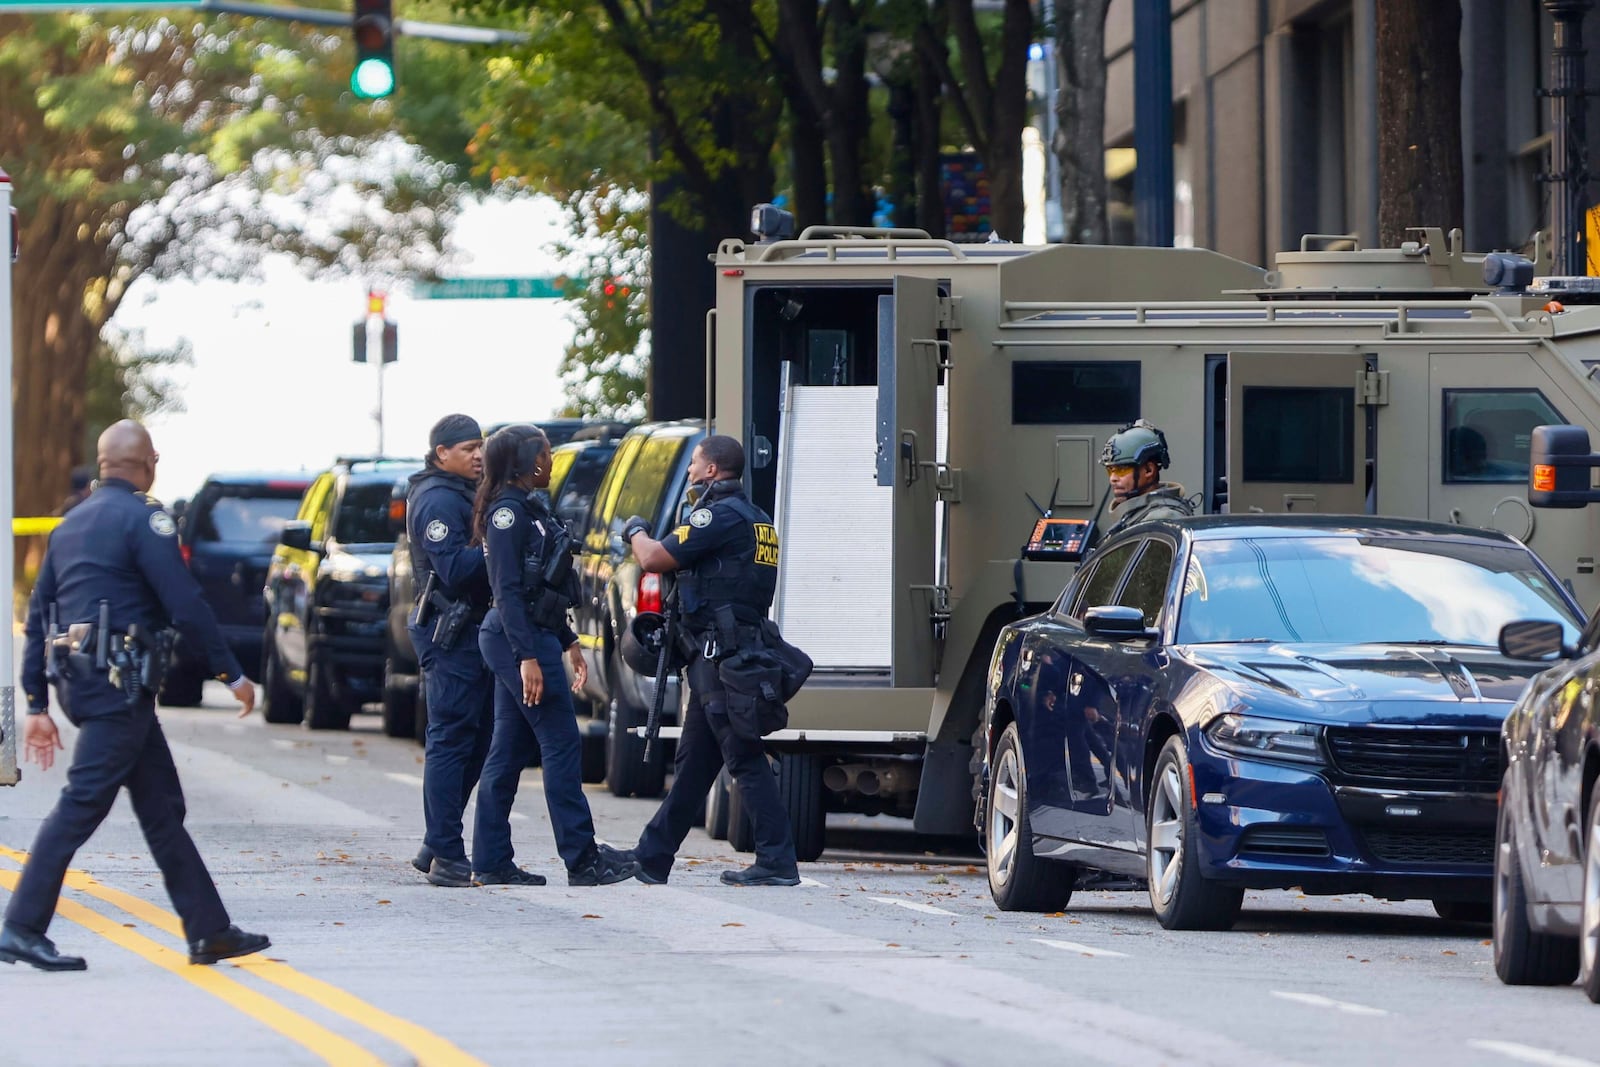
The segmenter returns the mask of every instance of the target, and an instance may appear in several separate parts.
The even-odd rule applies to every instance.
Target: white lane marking
[[[1049,939],[1033,939],[1038,943],[1054,948],[1092,957],[1128,958],[1127,954],[1105,949],[1096,948],[1075,942]]]
[[[1316,994],[1284,991],[1272,991],[1271,995],[1278,998],[1317,1007],[1329,1008],[1350,1014],[1366,1016],[1385,1016],[1391,1014],[1387,1010],[1354,1003],[1339,1001]]]
[[[801,876],[801,886],[806,887],[829,888],[826,884],[809,877]]]
[[[285,750],[291,750],[297,747],[297,743],[286,739],[273,738],[270,743],[275,747]]]
[[[527,821],[529,817],[527,815],[517,812],[512,812],[508,814],[511,820]]]
[[[324,753],[325,760],[331,763],[338,765],[346,764],[350,762],[351,756],[328,753]]]
[[[1498,1053],[1521,1062],[1543,1065],[1543,1067],[1596,1067],[1595,1062],[1512,1042],[1475,1039],[1467,1042],[1469,1046],[1486,1051]]]
[[[419,776],[398,772],[386,772],[385,776],[391,780],[421,788],[424,784],[423,778]]]
[[[876,902],[898,906],[923,913],[954,917],[957,913],[915,901],[898,899],[886,897],[871,897],[870,899]]]

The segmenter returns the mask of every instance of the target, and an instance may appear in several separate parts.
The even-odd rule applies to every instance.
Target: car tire
[[[189,669],[175,666],[163,681],[157,700],[161,705],[169,707],[196,707],[202,703],[205,677]]]
[[[727,840],[729,832],[729,814],[731,785],[727,769],[723,768],[708,791],[706,806],[705,830],[712,840]]]
[[[1493,900],[1434,899],[1432,903],[1436,914],[1444,921],[1481,924],[1491,924],[1493,920]]]
[[[1051,913],[1063,910],[1069,903],[1078,873],[1073,865],[1036,856],[1032,848],[1033,838],[1027,805],[1026,773],[1016,723],[1009,723],[1002,733],[991,760],[991,777],[985,800],[985,845],[987,873],[992,899],[1001,910]]]
[[[635,731],[646,724],[648,712],[634,708],[619,697],[616,682],[620,669],[614,662],[611,668],[612,695],[607,714],[606,763],[606,779],[609,791],[617,797],[658,798],[664,790],[666,770],[665,742],[659,737],[652,748],[650,761],[646,763],[644,756],[646,742]]]
[[[740,853],[753,853],[755,849],[753,825],[745,809],[742,799],[742,792],[737,782],[730,777],[728,795],[727,833],[726,838],[731,848]]]
[[[416,683],[406,682],[392,670],[392,662],[385,661],[382,703],[382,724],[385,735],[396,738],[408,738],[413,736],[416,728]]]
[[[1580,969],[1578,978],[1590,1002],[1600,1003],[1600,790],[1596,790],[1589,806],[1585,836],[1583,892],[1579,946]]]
[[[1512,812],[1513,799],[1510,774],[1502,779],[1501,802],[1497,826],[1493,887],[1493,959],[1495,972],[1505,985],[1563,985],[1571,983],[1579,971],[1579,939],[1542,933],[1534,930],[1528,922],[1526,893]]]
[[[823,758],[812,753],[784,753],[778,757],[778,784],[780,795],[788,812],[797,860],[801,862],[814,862],[822,853],[825,847],[826,827],[825,790],[822,782]]]
[[[1148,891],[1157,919],[1168,930],[1231,930],[1242,907],[1243,889],[1204,878],[1199,868],[1197,815],[1191,802],[1190,773],[1185,744],[1180,736],[1172,736],[1164,746],[1155,766],[1147,809],[1147,867]]]
[[[302,722],[304,714],[303,702],[290,688],[284,675],[282,666],[269,635],[266,641],[262,667],[263,717],[268,723],[289,724]]]
[[[326,670],[313,654],[310,658],[304,704],[304,725],[313,730],[348,730],[351,715],[349,708],[336,698],[330,687]]]

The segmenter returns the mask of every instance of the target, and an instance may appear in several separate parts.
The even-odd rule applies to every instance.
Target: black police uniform
[[[757,866],[789,875],[798,869],[789,821],[761,740],[738,736],[730,727],[717,660],[734,652],[718,634],[715,611],[728,605],[741,626],[757,626],[766,616],[776,589],[778,544],[770,517],[749,501],[739,479],[720,479],[709,486],[685,522],[660,542],[678,564],[677,589],[689,661],[687,678],[690,689],[669,793],[632,851],[648,881],[664,881],[706,795],[724,763],[741,790],[741,801],[752,819]]]
[[[477,646],[477,629],[489,606],[491,597],[483,552],[470,544],[475,482],[441,469],[431,467],[410,477],[407,498],[408,535],[417,599],[408,629],[422,670],[428,708],[424,770],[425,853],[459,865],[467,862],[462,822],[465,805],[480,777],[493,731],[492,679]],[[451,610],[442,604],[468,604],[454,635],[440,634],[445,643],[434,641],[435,629]],[[434,575],[434,595],[426,606],[420,602],[430,577]],[[416,624],[419,610],[424,621]]]
[[[494,732],[478,796],[473,849],[475,871],[502,872],[515,865],[509,820],[520,776],[537,747],[540,753],[545,796],[557,847],[572,880],[579,870],[592,866],[597,853],[592,815],[581,785],[581,743],[562,655],[577,639],[566,618],[575,588],[570,571],[570,534],[549,508],[546,494],[508,488],[491,503],[487,517],[484,549],[494,601],[479,634],[480,650],[494,677]],[[541,701],[536,705],[524,705],[520,663],[535,658],[545,679]],[[566,554],[567,566],[553,585],[546,582],[546,564]]]
[[[57,690],[66,716],[79,730],[62,797],[42,825],[5,917],[6,924],[43,935],[52,919],[66,871],[74,855],[110,812],[119,790],[126,785],[138,820],[191,944],[229,929],[230,919],[195,844],[183,826],[185,804],[174,761],[157,718],[151,691],[131,700],[87,655],[56,662],[61,675]],[[124,636],[132,626],[151,634],[175,624],[191,647],[203,648],[212,671],[230,685],[244,676],[199,588],[181,558],[173,518],[125,480],[107,479],[65,518],[53,534],[29,604],[22,680],[30,714],[47,710],[45,625],[52,602],[62,629],[73,623],[99,623],[102,602],[107,603],[110,635]]]

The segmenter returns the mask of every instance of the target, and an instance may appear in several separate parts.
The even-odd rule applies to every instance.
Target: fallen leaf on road
[[[126,928],[132,929],[136,929],[136,924],[132,923],[123,923],[122,925]]]
[[[1441,955],[1452,956],[1458,955],[1454,950],[1450,950],[1444,950]]]
[[[583,919],[587,919],[594,920],[603,918],[604,917],[597,914],[585,914],[580,917]]]
[[[383,899],[377,900],[377,904],[382,905],[388,905],[392,903],[392,900]]]
[[[886,947],[892,947],[894,948],[901,947],[899,943],[887,943]]]
[[[1492,939],[1485,939],[1480,943],[1485,946],[1492,946],[1493,942]]]
[[[336,921],[332,924],[336,926],[342,926],[346,924],[341,921]]]
[[[943,874],[941,873],[936,875],[930,880],[931,884],[941,885],[945,885],[949,884],[948,878]]]
[[[1065,917],[1065,913],[1061,911],[1056,911],[1058,912],[1050,913],[1045,917],[1056,918],[1060,918]]]
[[[729,922],[721,924],[724,928],[729,927],[743,927],[745,924],[737,922]]]

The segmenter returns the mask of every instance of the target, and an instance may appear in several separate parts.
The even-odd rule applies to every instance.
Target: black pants
[[[699,655],[691,659],[687,672],[690,694],[674,762],[674,775],[670,791],[642,835],[634,853],[646,872],[666,878],[676,852],[689,832],[701,803],[725,763],[740,790],[742,805],[752,820],[757,864],[781,872],[796,871],[797,861],[789,819],[761,741],[737,737],[730,728],[724,704],[724,694],[715,663]]]
[[[494,681],[479,651],[475,628],[466,629],[448,651],[433,645],[431,626],[409,627],[422,671],[428,707],[423,776],[424,843],[437,857],[460,864],[468,861],[463,839],[463,811],[479,779],[489,748],[493,729],[492,692]]]
[[[141,829],[190,942],[217,934],[229,926],[231,921],[195,844],[184,827],[186,808],[173,758],[149,697],[129,709],[125,696],[98,673],[66,682],[68,717],[79,730],[64,789],[55,807],[42,824],[5,916],[6,922],[36,933],[47,932],[71,860],[107,816],[120,789],[126,786]]]

